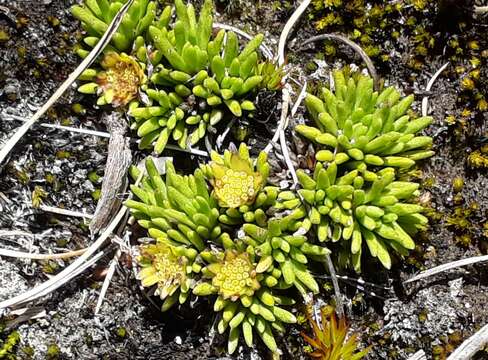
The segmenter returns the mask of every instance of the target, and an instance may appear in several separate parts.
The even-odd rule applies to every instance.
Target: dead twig
[[[327,254],[326,257],[326,263],[329,271],[334,289],[336,301],[336,310],[337,314],[340,318],[344,317],[345,312],[344,311],[344,307],[342,297],[339,286],[337,277],[333,263],[331,258],[329,254]]]
[[[63,253],[46,254],[30,253],[13,250],[7,249],[0,249],[0,256],[10,257],[17,258],[24,258],[36,260],[45,260],[62,259],[66,259],[79,256],[83,254],[87,250],[85,249],[76,250]]]
[[[285,133],[288,123],[288,117],[289,105],[291,101],[290,97],[290,93],[288,89],[286,84],[282,91],[283,93],[282,111],[281,115],[280,124],[277,132],[279,136],[281,152],[282,152],[286,165],[289,170],[293,180],[293,184],[292,188],[296,188],[298,185],[298,178],[289,154],[288,148],[286,142]]]
[[[481,262],[485,262],[488,261],[488,255],[473,257],[456,261],[445,264],[426,270],[411,278],[403,282],[405,284],[417,281],[452,269],[469,265]]]
[[[88,55],[81,63],[69,76],[42,107],[26,122],[14,133],[0,150],[0,164],[3,162],[12,149],[23,136],[44,114],[64,93],[77,79],[81,75],[83,71],[89,67],[96,58],[104,49],[109,43],[112,37],[117,30],[124,16],[128,9],[132,4],[134,0],[129,0],[123,5],[114,18],[104,34],[98,43]]]
[[[288,124],[288,110],[290,102],[290,87],[286,82],[282,91],[283,97],[282,110],[282,114],[278,128],[280,140],[280,144],[283,156],[292,176],[294,184],[294,188],[298,186],[298,179],[292,162],[290,158],[284,133]],[[285,52],[286,42],[289,35],[294,26],[306,9],[310,3],[310,0],[304,0],[291,16],[285,25],[279,40],[278,53],[278,65],[282,66],[285,62]],[[341,318],[344,314],[344,308],[336,274],[332,261],[329,255],[326,255],[326,261],[333,283],[337,305],[336,308],[337,313]]]
[[[446,69],[449,64],[449,62],[447,62],[435,73],[429,81],[425,90],[427,94],[431,89],[433,85],[441,73]],[[428,112],[428,100],[429,96],[425,95],[422,99],[422,116],[427,116]]]
[[[288,115],[282,122],[283,113],[284,112],[282,112],[279,123],[273,136],[271,140],[263,150],[264,152],[269,153],[280,138],[280,134],[282,127],[287,127],[288,123]],[[306,81],[304,85],[302,85],[302,89],[293,107],[292,106],[291,116],[293,117],[296,113],[298,109],[298,108],[305,97],[306,95],[307,84]]]
[[[122,113],[114,111],[109,114],[105,114],[104,120],[111,135],[108,147],[108,153],[101,190],[101,197],[98,202],[95,213],[92,218],[89,226],[92,236],[96,235],[103,227],[105,227],[121,203],[117,196],[120,192],[124,192],[127,185],[127,174],[132,158],[128,140],[125,136],[128,127]]]
[[[110,263],[109,267],[104,280],[97,303],[95,309],[95,314],[96,316],[99,312],[101,307],[112,278],[115,272],[116,265],[118,264],[119,260],[120,257],[122,253],[121,248],[119,248],[116,252],[113,258]]]
[[[43,128],[48,128],[60,130],[83,134],[96,136],[99,137],[110,138],[110,134],[106,132],[98,131],[89,129],[72,127],[65,126],[61,125],[46,123],[38,123],[38,126],[45,127]],[[0,115],[3,119],[1,120],[16,120],[25,122],[29,120],[21,116],[16,115],[7,113],[1,113]]]
[[[474,6],[474,10],[475,14],[481,15],[487,13],[488,13],[488,6]]]
[[[342,35],[338,34],[323,34],[316,36],[312,37],[303,42],[302,47],[300,50],[304,51],[304,46],[310,43],[322,40],[334,40],[339,41],[347,45],[357,52],[362,59],[366,66],[374,82],[374,88],[377,92],[380,87],[380,80],[373,63],[371,59],[361,47],[346,37]]]
[[[90,219],[94,216],[92,215],[81,212],[69,210],[51,206],[45,205],[43,205],[43,204],[39,206],[39,209],[45,212],[48,212],[71,217],[77,217],[86,219]]]
[[[70,127],[54,124],[43,123],[39,123],[38,125],[47,128],[51,128],[60,130],[89,135],[106,138],[110,138],[111,137],[110,133],[82,128]],[[184,149],[172,144],[167,144],[164,149],[189,153],[193,155],[208,157],[209,156],[207,152],[197,149]],[[15,115],[2,113],[1,116],[15,120],[24,121],[28,121],[28,119]],[[139,143],[141,139],[128,138],[131,142],[135,143]]]
[[[460,360],[471,359],[476,353],[484,348],[488,343],[488,324],[481,329],[465,341],[449,356],[447,360]]]
[[[15,310],[9,314],[13,316],[17,316],[14,320],[7,321],[5,329],[8,330],[12,329],[16,327],[20,324],[24,322],[45,317],[47,314],[46,310],[42,307],[32,307],[28,308],[24,308]]]
[[[278,47],[278,65],[281,66],[285,63],[285,51],[286,43],[290,33],[293,28],[305,11],[310,4],[312,0],[303,0],[302,2],[290,17],[284,27],[280,36]]]
[[[0,229],[0,238],[15,237],[23,237],[21,236],[33,238],[36,236],[34,234],[27,232],[19,230],[8,230]]]
[[[64,284],[83,271],[93,263],[97,261],[105,253],[99,252],[90,259],[106,241],[121,221],[125,216],[128,209],[127,206],[123,206],[112,221],[94,243],[88,247],[84,253],[76,260],[59,273],[48,280],[32,289],[4,301],[0,302],[0,309],[3,309],[15,306],[21,303],[27,302],[48,294]],[[136,184],[142,179],[142,172],[141,174]]]
[[[425,352],[422,350],[420,350],[418,351],[410,357],[409,356],[408,360],[427,360],[427,358]]]
[[[294,184],[295,188],[298,184],[298,179],[289,154],[284,133],[288,124],[288,114],[291,101],[291,86],[286,82],[287,76],[285,75],[282,80],[285,84],[282,90],[282,104],[280,121],[277,128],[276,132],[271,141],[265,149],[266,153],[270,151],[273,143],[280,139],[280,145],[286,164],[290,171]],[[280,36],[278,47],[278,59],[277,57],[278,66],[283,66],[285,63],[285,51],[286,43],[290,33],[311,2],[310,0],[304,0],[298,7],[288,20],[284,27]]]
[[[253,39],[253,36],[241,30],[240,29],[230,25],[219,23],[213,23],[213,27],[219,29],[221,29],[231,31],[249,40]],[[272,52],[264,43],[260,45],[259,49],[268,60],[272,60],[274,56]]]
[[[60,287],[72,280],[92,266],[99,260],[106,255],[106,251],[100,251],[94,255],[94,256],[84,263],[74,271],[69,274],[61,281],[52,284],[48,287],[34,296],[24,302],[30,302],[42,297],[48,295]]]

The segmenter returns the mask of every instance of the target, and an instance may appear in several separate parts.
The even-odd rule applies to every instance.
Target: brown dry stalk
[[[121,202],[118,196],[127,186],[127,172],[131,163],[132,155],[129,146],[129,141],[125,136],[128,126],[122,113],[114,111],[104,115],[104,121],[110,133],[110,137],[108,149],[108,153],[101,191],[101,198],[99,199],[95,213],[89,225],[92,236],[96,235],[99,231],[107,225],[120,206]]]

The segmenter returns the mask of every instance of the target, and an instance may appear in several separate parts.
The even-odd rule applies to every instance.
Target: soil
[[[353,286],[354,282],[341,282],[341,289],[347,297],[347,311],[352,329],[359,333],[362,346],[373,346],[367,359],[405,359],[422,348],[429,358],[442,359],[465,339],[488,322],[487,295],[488,286],[487,265],[480,264],[448,272],[422,282],[403,286],[402,281],[427,268],[488,252],[487,224],[488,180],[486,168],[472,168],[466,159],[487,141],[488,111],[476,109],[474,98],[461,89],[462,72],[456,67],[468,64],[471,55],[466,53],[453,60],[446,46],[453,38],[464,44],[476,40],[480,49],[476,53],[488,52],[487,18],[473,17],[471,2],[458,2],[460,18],[448,19],[450,1],[431,2],[418,20],[436,37],[437,45],[421,58],[421,66],[413,70],[411,59],[416,57],[409,35],[399,42],[389,41],[390,32],[375,40],[390,56],[387,62],[373,58],[381,79],[405,92],[417,95],[414,110],[420,113],[420,101],[429,78],[449,59],[451,64],[435,83],[429,96],[430,113],[435,121],[426,133],[434,138],[435,156],[424,162],[417,174],[423,191],[422,199],[430,209],[430,229],[416,238],[418,246],[406,261],[396,263],[391,271],[378,271],[377,264],[367,265],[361,279],[383,288]],[[11,358],[27,359],[225,359],[225,340],[211,330],[214,319],[210,304],[193,302],[177,311],[162,314],[139,288],[128,260],[119,263],[99,315],[93,315],[103,278],[103,272],[114,253],[113,248],[101,263],[34,305],[41,309],[41,316],[0,332],[0,343],[15,329],[21,337]],[[96,190],[100,188],[107,147],[107,139],[46,128],[35,125],[11,153],[9,160],[0,169],[0,245],[4,248],[46,253],[86,247],[91,241],[86,220],[49,213],[32,206],[33,197],[45,190],[44,204],[92,214],[96,205]],[[20,124],[1,115],[8,113],[27,118],[44,103],[79,62],[72,49],[81,36],[81,29],[68,10],[75,0],[0,0],[0,38],[0,147]],[[299,2],[290,1],[219,0],[217,21],[236,26],[250,33],[264,32],[267,46],[275,51],[281,29]],[[324,55],[324,46],[319,43],[300,53],[298,44],[319,33],[314,24],[323,13],[311,6],[291,36],[288,60],[292,78],[327,81],[329,70],[352,61],[362,67],[360,59],[340,45],[333,56]],[[42,262],[1,257],[0,262],[0,302],[39,284],[68,264],[64,261]],[[41,121],[104,131],[99,111],[90,100],[70,89]],[[256,152],[269,140],[279,118],[280,98],[264,96],[259,108],[266,117],[258,125],[237,124],[250,127],[250,143]],[[279,342],[285,359],[307,359],[299,332],[307,329],[297,324]],[[260,344],[253,350],[239,349],[237,359],[266,359],[270,356]],[[488,95],[486,53],[476,91]],[[464,31],[455,28],[429,28],[429,24],[445,24],[450,21],[468,23]],[[459,176],[465,184],[460,192],[453,191],[452,182]],[[0,330],[13,319],[12,315],[0,313]],[[183,167],[192,167],[197,159],[182,160]],[[328,300],[331,291],[323,290],[322,299]],[[478,359],[488,359],[487,351],[479,353]],[[349,29],[338,27],[331,30],[348,33]],[[297,118],[304,116],[301,108]]]

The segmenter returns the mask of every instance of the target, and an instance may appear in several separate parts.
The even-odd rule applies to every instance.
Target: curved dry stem
[[[85,262],[78,268],[74,271],[67,275],[63,280],[63,281],[52,284],[48,287],[34,296],[25,301],[24,303],[33,301],[44,296],[48,295],[71,280],[75,278],[82,273],[92,266],[106,254],[104,251],[99,251],[95,255]],[[14,306],[16,306],[21,303],[19,303]]]
[[[427,358],[425,352],[422,350],[420,350],[418,351],[410,357],[409,356],[408,360],[427,360]]]
[[[92,262],[95,257],[91,258],[106,241],[121,221],[125,216],[128,209],[124,204],[115,217],[103,232],[93,244],[86,248],[84,253],[76,260],[59,273],[48,280],[32,289],[4,301],[0,302],[0,309],[8,308],[37,298],[48,294],[63,285],[86,268],[87,264]],[[97,260],[104,253],[100,251],[97,255]],[[136,184],[142,179],[142,171]]]
[[[461,344],[446,360],[460,360],[471,359],[476,353],[484,348],[488,343],[488,324],[487,324],[477,332]]]
[[[293,180],[293,184],[292,188],[295,189],[299,184],[297,175],[289,154],[288,146],[286,142],[285,131],[288,125],[288,113],[290,101],[291,101],[288,89],[284,87],[283,92],[283,98],[282,121],[283,125],[280,128],[278,132],[280,141],[280,147],[286,164],[289,170]]]
[[[450,62],[446,62],[432,77],[429,81],[426,87],[425,91],[428,92],[430,91],[433,85],[441,73],[446,69]],[[422,116],[427,116],[428,110],[428,100],[429,96],[425,95],[422,99]]]
[[[14,250],[6,249],[0,249],[0,256],[10,257],[17,258],[23,258],[37,260],[47,260],[62,259],[66,259],[79,256],[83,254],[86,250],[86,248],[84,249],[77,250],[64,253],[45,254],[31,253],[23,252]]]
[[[312,0],[304,0],[294,12],[288,20],[284,27],[282,32],[280,36],[278,47],[278,65],[280,66],[285,63],[285,49],[287,40],[290,33],[293,28],[305,11],[310,4]]]
[[[437,274],[446,271],[456,268],[465,266],[481,262],[488,262],[488,254],[483,256],[472,257],[456,261],[441,265],[424,271],[415,276],[403,282],[405,284],[417,281]]]
[[[329,254],[328,254],[324,257],[326,257],[326,262],[332,281],[334,289],[336,301],[336,310],[337,314],[341,319],[345,315],[343,302],[342,297],[339,286],[337,277],[333,263],[331,258]]]
[[[71,127],[61,125],[46,123],[39,123],[38,126],[60,130],[83,134],[95,136],[99,137],[110,138],[110,134],[106,132],[99,131],[88,129],[83,128]],[[3,120],[14,120],[26,122],[28,119],[21,116],[16,115],[7,113],[0,113],[0,117]]]
[[[284,75],[283,80],[285,83],[282,92],[282,100],[283,98],[280,121],[276,131],[270,143],[266,147],[264,151],[269,152],[278,139],[284,139],[284,131],[286,130],[288,123],[288,113],[291,100],[290,92],[291,86],[286,82],[288,75]],[[310,0],[304,0],[291,16],[285,25],[280,36],[278,48],[278,66],[283,66],[285,62],[285,52],[286,42],[291,31],[310,3]],[[291,172],[295,186],[297,185],[298,181],[295,170],[289,157],[288,148],[287,150],[286,142],[280,141],[283,155],[284,155],[286,164]]]
[[[20,127],[14,133],[0,150],[0,165],[16,144],[25,134],[44,114],[64,93],[77,79],[85,69],[89,67],[91,64],[109,43],[112,37],[117,30],[126,12],[132,4],[134,0],[129,0],[124,4],[116,15],[100,40],[88,55],[81,63],[69,76],[42,107],[26,122]]]
[[[320,34],[322,35],[315,36],[308,39],[302,44],[302,48],[299,50],[304,50],[304,46],[310,43],[323,40],[335,40],[343,43],[347,45],[357,52],[362,59],[366,66],[374,82],[374,88],[377,92],[380,87],[380,80],[373,63],[371,59],[361,47],[346,37],[342,35],[338,34]]]
[[[112,260],[111,261],[107,272],[103,283],[95,309],[95,311],[94,312],[96,316],[99,312],[101,307],[112,278],[115,272],[116,265],[118,264],[119,260],[120,257],[122,253],[121,248],[119,248],[116,252]]]
[[[475,14],[481,15],[487,13],[488,13],[488,5],[486,6],[474,6],[474,10]]]
[[[73,217],[77,217],[86,219],[90,219],[94,217],[93,216],[92,214],[88,214],[81,212],[69,210],[51,206],[45,205],[40,205],[39,209],[46,212],[53,213],[65,216]]]
[[[33,234],[25,231],[17,230],[8,230],[0,229],[0,240],[1,238],[18,237],[28,237],[33,238],[36,236]]]
[[[263,150],[264,152],[269,153],[272,149],[275,143],[276,144],[280,137],[280,132],[282,131],[282,127],[287,127],[288,123],[288,117],[286,116],[283,121],[283,110],[282,112],[279,123],[271,140]],[[306,94],[307,83],[305,83],[302,87],[300,94],[292,108],[291,115],[294,116],[304,98],[305,98]],[[285,111],[288,112],[288,109]],[[289,109],[289,104],[288,107]]]
[[[214,23],[213,26],[214,28],[221,29],[229,31],[232,31],[241,36],[249,40],[253,39],[253,36],[231,25],[224,24],[220,23]],[[270,49],[264,44],[261,44],[259,48],[261,52],[265,55],[268,60],[272,60],[274,56]]]
[[[81,128],[69,127],[60,125],[45,123],[39,123],[38,125],[42,127],[49,128],[76,133],[106,138],[110,138],[111,137],[110,133],[106,132],[99,131]],[[184,149],[172,144],[167,144],[165,149],[189,153],[193,155],[208,157],[209,156],[207,152],[197,149]],[[26,122],[28,119],[15,115],[2,113],[1,115],[8,119],[22,121]],[[139,143],[141,139],[131,138],[129,139],[135,143]]]

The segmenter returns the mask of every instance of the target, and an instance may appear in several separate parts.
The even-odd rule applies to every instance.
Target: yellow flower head
[[[141,255],[138,260],[142,267],[138,275],[138,277],[145,288],[157,284],[156,294],[159,294],[162,299],[172,295],[186,280],[186,269],[188,261],[185,256],[177,256],[171,247],[162,243],[147,245],[141,247]]]
[[[212,172],[213,178],[211,182],[214,188],[214,193],[221,207],[237,208],[243,205],[247,205],[252,204],[263,183],[263,176],[258,172],[254,172],[249,160],[242,159],[239,154],[234,152],[230,158],[230,166],[219,164],[213,161],[210,165]]]
[[[119,55],[117,52],[108,52],[105,56],[101,64],[105,71],[100,72],[97,76],[97,82],[103,93],[106,103],[111,104],[115,107],[127,105],[131,101],[136,98],[140,87],[145,82],[145,77],[143,69],[134,58],[123,53]]]
[[[214,274],[212,281],[212,285],[218,289],[218,293],[225,299],[229,299],[235,301],[242,296],[252,296],[256,290],[260,289],[260,285],[256,277],[257,274],[254,266],[250,260],[247,253],[238,254],[232,251],[227,251],[223,261],[219,263],[213,263],[208,266],[208,270]]]

